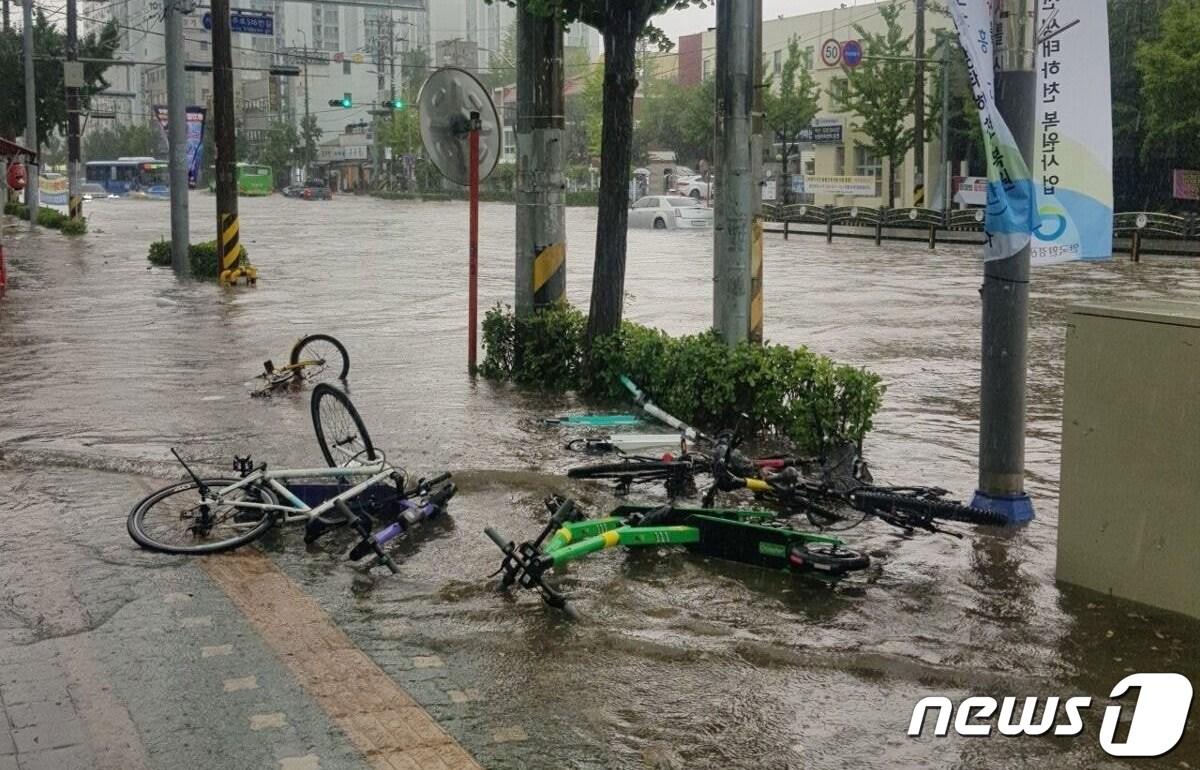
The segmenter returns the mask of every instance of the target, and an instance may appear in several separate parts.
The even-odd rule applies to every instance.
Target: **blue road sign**
[[[842,44],[842,60],[845,65],[852,68],[857,66],[861,63],[863,56],[863,49],[861,43],[857,40],[849,40]]]
[[[253,12],[234,10],[230,16],[230,24],[231,32],[251,34],[273,35],[273,18],[270,12]],[[211,12],[205,12],[202,19],[203,26],[207,30],[211,30],[213,25]]]

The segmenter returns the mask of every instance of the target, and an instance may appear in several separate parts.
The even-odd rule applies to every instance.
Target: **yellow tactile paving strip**
[[[366,757],[377,770],[481,770],[477,762],[438,725],[436,721],[337,628],[323,610],[264,555],[250,550],[240,553],[215,556],[200,560],[202,568],[225,592],[302,685]]]

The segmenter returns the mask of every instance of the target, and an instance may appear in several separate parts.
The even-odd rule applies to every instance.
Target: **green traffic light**
[[[402,110],[406,108],[406,103],[401,99],[397,99],[392,102],[392,108],[395,110]]]
[[[352,99],[349,97],[344,97],[341,101],[341,106],[344,108],[350,108],[352,105]]]

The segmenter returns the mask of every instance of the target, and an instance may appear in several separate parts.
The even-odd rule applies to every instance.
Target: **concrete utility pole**
[[[233,271],[237,266],[240,253],[238,206],[236,179],[236,144],[229,0],[211,0],[212,27],[214,132],[216,156],[215,162],[217,209],[217,236],[220,279],[223,283],[227,271]]]
[[[951,207],[951,185],[949,165],[949,119],[951,78],[950,65],[951,38],[947,35],[943,35],[941,49],[942,69],[941,108],[940,147],[939,172],[937,177],[940,183],[939,196],[941,203],[940,208],[944,211],[948,211]]]
[[[82,196],[80,192],[80,107],[78,79],[82,80],[82,66],[78,62],[77,0],[66,0],[66,58],[67,62],[64,66],[64,80],[66,85],[68,173],[68,219],[78,219],[82,217]]]
[[[753,107],[751,152],[753,213],[751,256],[750,309],[749,340],[760,345],[763,340],[763,231],[762,194],[765,181],[763,161],[764,147],[764,77],[762,39],[762,0],[754,0],[754,16],[752,49],[754,53]],[[780,196],[780,185],[776,179],[776,202]]]
[[[1033,519],[1033,504],[1024,489],[1024,466],[1027,358],[1027,329],[1030,262],[1029,245],[1010,258],[985,262],[982,292],[982,361],[979,470],[979,487],[973,505],[1006,512],[1012,524]],[[1017,143],[1028,166],[1032,169],[1035,126],[1036,71],[1034,67],[1036,18],[1036,0],[1007,0],[1001,11],[1003,35],[998,57],[996,87],[998,107]]]
[[[718,149],[715,206],[714,251],[714,327],[727,344],[732,345],[748,339],[750,330],[751,252],[753,232],[755,182],[752,165],[752,113],[755,85],[755,63],[754,40],[755,0],[717,0],[716,93],[718,117]]]
[[[181,4],[187,0],[165,0],[164,8],[168,117],[169,171],[170,180],[172,268],[178,277],[190,274],[189,247],[188,174],[186,152],[187,122],[184,88],[185,73],[184,64],[184,43]]]
[[[516,202],[516,311],[522,315],[565,298],[566,251],[563,160],[564,118],[563,31],[556,19],[530,12],[524,0],[518,5],[517,32],[517,116],[516,131],[517,153]]]
[[[36,104],[36,89],[34,63],[33,14],[33,0],[23,0],[23,53],[25,74],[26,146],[34,151],[38,151],[38,138]],[[40,154],[37,161],[27,162],[27,183],[25,191],[25,200],[30,216],[30,228],[35,230],[40,201],[39,190]]]
[[[914,39],[915,53],[914,116],[914,164],[915,168],[913,205],[917,207],[925,207],[925,29],[925,20],[926,0],[915,0],[915,11],[916,15]]]

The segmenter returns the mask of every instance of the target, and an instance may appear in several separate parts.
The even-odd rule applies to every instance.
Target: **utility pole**
[[[9,8],[10,0],[2,0],[2,28],[6,33],[10,28],[10,10]]]
[[[374,137],[374,148],[372,168],[372,187],[378,188],[380,175],[383,164],[383,145],[381,140],[382,106],[378,105],[379,95],[383,93],[385,88],[384,60],[385,56],[384,47],[384,20],[380,17],[377,21],[377,41],[378,45],[377,62],[377,85],[374,114],[372,121]],[[389,24],[388,30],[390,35],[391,29]]]
[[[565,185],[563,171],[564,118],[563,31],[556,17],[530,12],[526,0],[518,4],[517,33],[517,86],[516,267],[516,309],[520,316],[562,300],[565,296],[566,250],[565,217]]]
[[[762,40],[762,0],[754,0],[754,13],[752,49],[754,53],[753,108],[751,152],[753,216],[751,252],[749,340],[760,345],[763,340],[763,233],[762,194],[765,181],[763,162],[764,144],[764,103],[763,98],[764,78]],[[778,179],[776,185],[776,198],[780,195]]]
[[[309,177],[312,159],[310,155],[310,145],[308,132],[311,130],[310,119],[310,104],[308,70],[308,54],[307,37],[305,33],[304,52],[304,131],[303,135],[305,144],[305,159],[304,178],[306,182]]]
[[[914,41],[915,49],[914,120],[914,186],[913,205],[917,207],[925,207],[925,29],[926,0],[915,0],[915,11],[916,15]]]
[[[942,106],[941,111],[939,174],[940,187],[941,209],[948,212],[951,207],[951,176],[949,168],[949,119],[950,97],[950,62],[951,38],[947,35],[943,35],[941,49],[942,86],[941,91]]]
[[[1030,266],[1030,249],[1028,244],[1012,257],[984,262],[984,282],[982,288],[982,348],[980,426],[979,487],[972,505],[1007,513],[1010,523],[1026,522],[1034,516],[1032,503],[1024,488],[1024,461],[1026,413],[1027,333]],[[1033,169],[1036,75],[1034,64],[1036,19],[1036,0],[1007,0],[1001,9],[1002,37],[997,61],[996,92],[998,109],[1011,131],[1028,167]]]
[[[177,276],[187,276],[190,272],[189,247],[188,174],[186,154],[187,121],[184,88],[185,73],[184,64],[184,43],[181,4],[187,0],[164,0],[164,11],[168,118],[169,170],[170,179],[172,268]]]
[[[217,212],[217,231],[219,280],[222,284],[228,279],[235,280],[240,253],[240,232],[236,178],[236,142],[229,0],[211,0],[213,97]]]
[[[748,339],[750,327],[751,254],[754,210],[754,179],[752,165],[751,137],[754,94],[755,55],[753,50],[755,10],[754,0],[721,0],[717,5],[716,93],[718,117],[717,191],[715,198],[714,257],[714,328],[727,344],[733,345]]]
[[[67,62],[64,66],[64,79],[66,87],[68,174],[68,218],[74,220],[82,217],[82,197],[80,191],[80,116],[79,83],[82,78],[82,65],[78,64],[77,0],[66,0],[66,56]]]
[[[39,150],[36,105],[36,88],[34,64],[33,13],[33,0],[23,0],[23,37],[24,49],[26,128],[26,146],[36,152]],[[25,192],[26,206],[30,215],[30,228],[35,229],[40,203],[39,188],[40,152],[36,161],[30,160],[27,164],[27,182]]]

